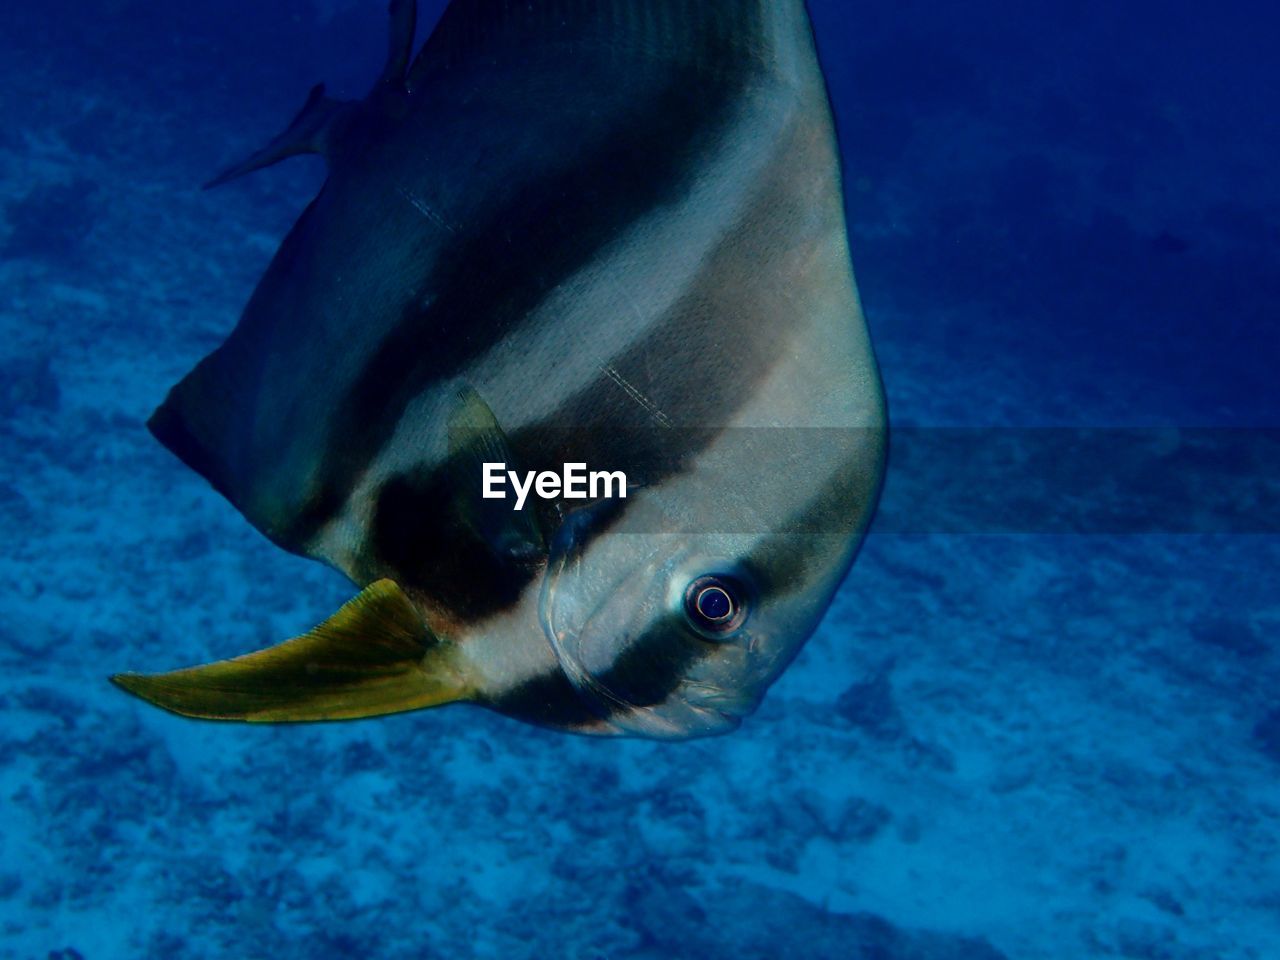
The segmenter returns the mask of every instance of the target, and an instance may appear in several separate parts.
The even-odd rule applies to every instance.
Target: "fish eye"
[[[692,626],[706,637],[713,639],[722,638],[738,630],[746,620],[747,608],[744,588],[737,581],[729,577],[718,575],[706,575],[698,578],[691,582],[685,592],[685,614]]]

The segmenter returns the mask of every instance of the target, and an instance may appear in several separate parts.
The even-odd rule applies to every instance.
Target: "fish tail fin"
[[[328,155],[333,128],[340,118],[346,115],[351,106],[348,102],[336,100],[326,96],[324,84],[318,84],[312,88],[304,105],[284,131],[265,146],[241,162],[229,167],[204,185],[205,189],[215,188],[250,173],[273,165],[290,157],[310,153]]]
[[[436,638],[398,585],[387,579],[372,584],[314,630],[274,647],[234,659],[157,675],[119,674],[110,679],[121,688],[164,709],[187,717],[254,722],[292,722],[352,719],[396,713],[473,699],[476,692],[455,647]]]

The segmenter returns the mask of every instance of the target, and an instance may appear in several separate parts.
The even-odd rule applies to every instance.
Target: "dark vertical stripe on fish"
[[[587,729],[601,725],[603,719],[601,713],[590,706],[573,687],[563,672],[558,670],[538,675],[493,698],[488,705],[507,716],[530,723],[556,728]]]

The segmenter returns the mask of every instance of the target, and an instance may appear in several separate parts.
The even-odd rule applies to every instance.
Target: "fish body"
[[[387,69],[366,100],[339,104],[317,89],[287,132],[218,183],[299,152],[321,152],[330,164],[327,182],[282,244],[230,338],[172,390],[151,421],[152,432],[283,548],[333,564],[365,591],[312,633],[250,657],[156,676],[119,675],[120,685],[179,714],[245,720],[338,719],[469,700],[526,721],[576,732],[681,739],[735,728],[812,632],[849,566],[876,504],[886,451],[883,396],[850,265],[835,130],[803,0],[454,0],[417,57],[411,56],[415,4],[396,0]],[[484,470],[498,462],[522,473],[559,472],[571,462],[628,478],[625,495],[585,502],[558,496],[515,508],[481,493]]]

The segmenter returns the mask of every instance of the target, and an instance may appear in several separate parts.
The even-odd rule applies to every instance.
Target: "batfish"
[[[416,2],[392,2],[390,54],[375,88],[360,102],[335,101],[318,86],[282,136],[214,181],[219,184],[296,154],[320,153],[329,165],[326,183],[286,237],[229,338],[173,389],[148,424],[153,434],[280,547],[334,566],[363,590],[315,630],[259,653],[170,673],[113,677],[124,690],[187,717],[270,722],[352,719],[466,701],[542,726],[588,734],[683,739],[735,729],[815,629],[847,571],[877,503],[887,444],[883,395],[851,268],[834,123],[804,0],[454,0],[415,56]],[[520,477],[584,466],[627,478],[607,496],[534,495],[521,505],[491,496],[484,477],[498,464]]]

